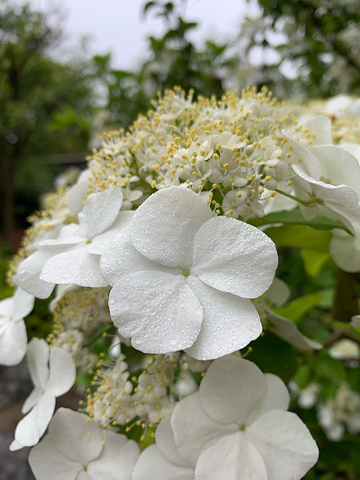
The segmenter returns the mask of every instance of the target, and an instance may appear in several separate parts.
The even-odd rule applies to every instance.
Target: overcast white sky
[[[109,51],[113,52],[113,65],[120,69],[130,69],[146,57],[147,47],[146,38],[151,34],[156,35],[163,32],[163,22],[149,14],[146,20],[140,18],[145,0],[29,0],[34,7],[41,9],[46,9],[52,4],[60,4],[65,14],[64,28],[68,36],[69,45],[76,45],[76,40],[85,35],[91,36],[91,52],[101,54]],[[211,38],[219,42],[225,40],[235,38],[241,19],[256,12],[256,2],[252,1],[250,7],[246,0],[188,0],[184,17],[189,21],[198,21],[201,27],[196,30],[195,41]],[[23,0],[17,0],[20,4]]]

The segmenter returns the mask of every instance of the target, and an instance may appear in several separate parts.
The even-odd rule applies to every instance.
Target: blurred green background
[[[267,86],[278,98],[304,100],[311,98],[326,98],[341,93],[360,95],[360,2],[348,0],[258,0],[260,16],[244,21],[235,37],[226,43],[210,38],[199,45],[190,40],[192,34],[200,25],[182,15],[184,0],[143,2],[144,17],[159,16],[167,27],[160,37],[150,36],[144,61],[130,72],[113,68],[112,54],[91,55],[83,45],[73,51],[79,52],[69,59],[60,60],[51,53],[63,40],[61,25],[54,27],[54,10],[38,11],[25,3],[0,0],[0,196],[1,200],[0,223],[0,299],[9,296],[13,290],[6,283],[5,278],[9,257],[18,248],[28,215],[39,208],[41,195],[53,189],[55,177],[70,166],[85,167],[85,157],[97,143],[98,136],[104,131],[128,127],[140,113],[145,113],[157,91],[179,85],[186,90],[193,89],[196,95],[220,97],[224,90],[240,89],[248,85]],[[327,293],[333,288],[336,280],[336,268],[329,258],[324,259],[321,272],[312,271],[309,279],[306,258],[297,251],[285,246],[280,250],[283,278],[289,283],[295,298],[321,291],[323,296],[303,312],[304,318],[297,319],[303,331],[316,329],[320,341],[332,332],[326,325],[332,300]],[[360,476],[360,437],[347,433],[339,442],[330,441],[318,424],[314,405],[304,410],[294,404],[298,414],[305,420],[319,444],[321,452],[320,461],[305,478],[326,480],[341,479],[358,480]],[[320,359],[296,357],[297,381],[302,389],[316,381],[321,387],[321,395],[331,398],[343,382],[348,382],[353,390],[360,392],[359,364],[356,369],[347,361],[336,361],[336,368],[332,359],[325,351]],[[27,322],[29,331],[48,328],[46,306],[38,304]],[[317,324],[317,318],[322,318],[322,325]],[[358,274],[352,281],[359,281]]]

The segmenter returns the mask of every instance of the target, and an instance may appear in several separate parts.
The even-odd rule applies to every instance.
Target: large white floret
[[[165,353],[185,349],[189,355],[201,360],[213,359],[244,347],[261,334],[261,324],[258,315],[249,298],[254,298],[264,293],[271,284],[277,264],[277,254],[273,242],[258,229],[233,218],[217,217],[200,197],[189,189],[181,187],[169,187],[154,194],[138,208],[129,227],[114,246],[102,255],[101,268],[105,279],[113,286],[108,300],[111,316],[121,335],[131,339],[134,347],[146,353]]]

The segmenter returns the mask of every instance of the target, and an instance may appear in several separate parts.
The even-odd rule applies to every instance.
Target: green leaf
[[[342,383],[346,378],[346,372],[344,366],[337,360],[329,356],[327,352],[321,352],[318,356],[315,365],[315,371],[316,375],[324,379],[330,380],[332,384],[333,383]]]
[[[252,361],[265,373],[272,373],[281,377],[284,382],[288,382],[294,374],[297,368],[297,362],[295,352],[291,345],[281,339],[272,333],[267,331],[256,340],[251,343],[252,351],[246,358],[251,361]]]
[[[255,226],[259,226],[277,223],[300,225],[306,225],[319,230],[341,229],[350,234],[349,230],[345,227],[341,221],[332,219],[322,215],[316,215],[313,219],[307,220],[304,218],[300,209],[298,208],[288,211],[283,211],[271,213],[263,217],[249,220],[248,222]]]
[[[302,259],[303,257],[305,271],[312,277],[316,277],[320,271],[323,266],[330,257],[329,253],[315,251],[313,250],[303,249],[301,252]]]
[[[327,253],[329,250],[329,246],[331,238],[331,234],[329,231],[317,230],[305,225],[302,226],[298,225],[286,225],[281,227],[272,227],[265,230],[265,232],[276,244],[284,246],[300,248],[301,249],[309,249]]]
[[[280,315],[293,321],[296,322],[301,318],[311,309],[317,305],[322,299],[322,295],[317,293],[313,294],[306,295],[286,304],[285,306],[279,307],[272,307],[273,310]]]

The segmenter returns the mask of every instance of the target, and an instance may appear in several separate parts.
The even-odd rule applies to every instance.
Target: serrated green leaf
[[[265,233],[277,244],[283,246],[294,247],[302,249],[308,249],[327,253],[329,250],[329,246],[331,238],[331,234],[329,231],[321,230],[317,230],[305,225],[302,226],[298,225],[287,225],[280,227],[272,227],[265,230]]]
[[[319,303],[322,299],[322,295],[317,293],[318,294],[312,294],[306,295],[286,304],[285,306],[279,307],[272,307],[273,310],[280,315],[293,321],[296,322],[301,318],[311,309]]]
[[[296,355],[292,346],[275,335],[267,331],[264,335],[259,337],[258,339],[251,343],[252,351],[246,358],[251,361],[252,361],[265,373],[272,373],[281,377],[284,382],[288,382],[292,377],[296,371],[297,365]]]
[[[302,249],[301,254],[303,259],[305,271],[312,277],[316,277],[320,271],[323,266],[330,257],[329,253],[314,251],[315,250]]]

